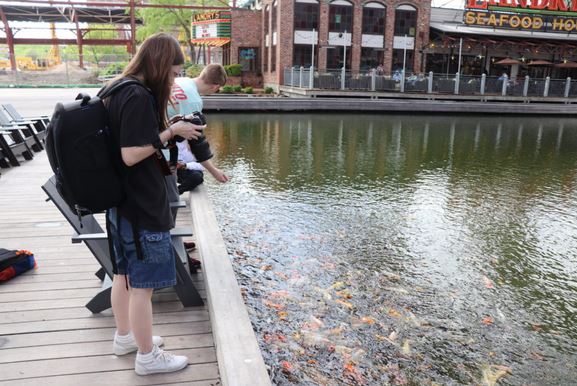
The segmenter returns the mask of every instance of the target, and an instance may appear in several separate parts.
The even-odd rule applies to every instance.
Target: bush
[[[100,76],[113,76],[122,73],[122,72],[128,63],[126,62],[116,62],[118,63],[114,63],[110,64],[102,70],[98,72]]]
[[[272,94],[274,90],[273,89],[272,87],[267,87],[264,89],[264,93],[267,94]]]
[[[242,88],[242,92],[246,93],[247,94],[252,94],[253,92],[253,88],[251,87],[247,87],[243,89]]]
[[[233,65],[228,65],[224,66],[224,67],[226,71],[227,75],[232,76],[238,76],[242,75],[242,65],[238,64],[231,64]]]
[[[196,64],[192,64],[185,69],[185,73],[187,77],[194,78],[199,76],[204,67],[203,65]]]
[[[226,86],[221,87],[220,92],[225,94],[229,94],[233,93],[233,87],[229,85],[224,85]]]
[[[237,85],[233,86],[234,93],[235,92],[241,92],[242,90],[242,86],[238,85]]]

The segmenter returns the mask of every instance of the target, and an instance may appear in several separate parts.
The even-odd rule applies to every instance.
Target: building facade
[[[210,45],[220,45],[220,61],[224,64],[242,64],[244,82],[253,85],[262,84],[275,87],[283,84],[284,70],[288,68],[308,68],[312,65],[320,74],[345,70],[354,74],[365,74],[373,68],[379,75],[394,75],[404,68],[407,74],[433,72],[437,74],[487,75],[496,77],[506,72],[510,78],[527,75],[533,78],[577,76],[577,42],[574,34],[577,30],[577,6],[563,10],[548,10],[546,15],[532,14],[528,16],[521,0],[469,0],[464,9],[431,8],[429,0],[254,0],[248,9],[235,9],[230,12],[230,38],[215,36],[227,28],[215,26],[203,41]],[[198,18],[201,23],[212,23],[209,15]],[[218,15],[220,22],[226,23],[225,11]],[[558,0],[556,4],[565,4],[562,0]],[[509,7],[503,11],[503,4]]]
[[[283,69],[290,67],[308,67],[312,64],[320,71],[341,70],[344,64],[346,70],[355,73],[376,69],[385,74],[402,69],[404,64],[407,72],[422,68],[422,50],[429,38],[430,1],[406,0],[264,0],[260,3],[254,3],[253,8],[260,9],[261,14],[262,46],[262,55],[261,66],[264,83],[273,85],[282,84]]]

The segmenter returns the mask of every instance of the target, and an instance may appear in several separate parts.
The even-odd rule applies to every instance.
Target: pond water
[[[577,377],[577,119],[521,117],[357,115],[324,114],[209,114],[208,137],[218,156],[214,161],[231,175],[231,183],[218,184],[206,176],[209,192],[273,382],[278,385],[461,385],[570,385]]]

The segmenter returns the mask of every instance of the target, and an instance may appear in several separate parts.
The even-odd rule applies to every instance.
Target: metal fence
[[[505,75],[499,77],[482,75],[478,76],[472,76],[456,74],[435,74],[431,72],[426,75],[415,75],[405,76],[398,74],[392,76],[384,75],[378,75],[374,70],[367,73],[353,73],[349,71],[319,71],[309,67],[291,68],[284,69],[284,85],[304,89],[357,90],[380,92],[422,93],[435,94],[473,95],[486,96],[546,97],[567,98],[577,96],[577,82],[570,79],[552,79],[548,77],[543,79],[531,78],[529,76],[510,78]]]
[[[80,64],[80,59],[78,55],[63,53],[57,58],[45,58],[17,57],[17,71],[11,70],[10,58],[0,58],[0,85],[19,86],[44,86],[53,85],[57,86],[66,85],[93,84],[97,86],[103,82],[121,73],[125,65],[130,59],[130,55],[114,54],[106,54],[97,56],[85,54],[82,59],[82,68]]]

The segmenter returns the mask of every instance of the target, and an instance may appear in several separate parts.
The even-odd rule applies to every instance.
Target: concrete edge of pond
[[[190,192],[189,199],[195,238],[198,246],[198,250],[203,266],[202,272],[205,279],[207,301],[212,327],[221,381],[224,386],[238,385],[269,386],[271,382],[237,281],[234,272],[213,208],[204,185],[200,185],[194,191]]]
[[[537,102],[533,103],[525,103],[503,99],[495,99],[490,101],[470,100],[437,100],[398,98],[377,99],[363,98],[315,98],[297,97],[293,98],[279,97],[233,96],[216,95],[204,97],[204,111],[237,112],[262,111],[279,112],[298,112],[302,111],[321,112],[326,111],[386,113],[462,114],[530,115],[575,115],[575,105],[566,102],[577,102],[575,98],[568,99],[564,102],[550,103]]]

